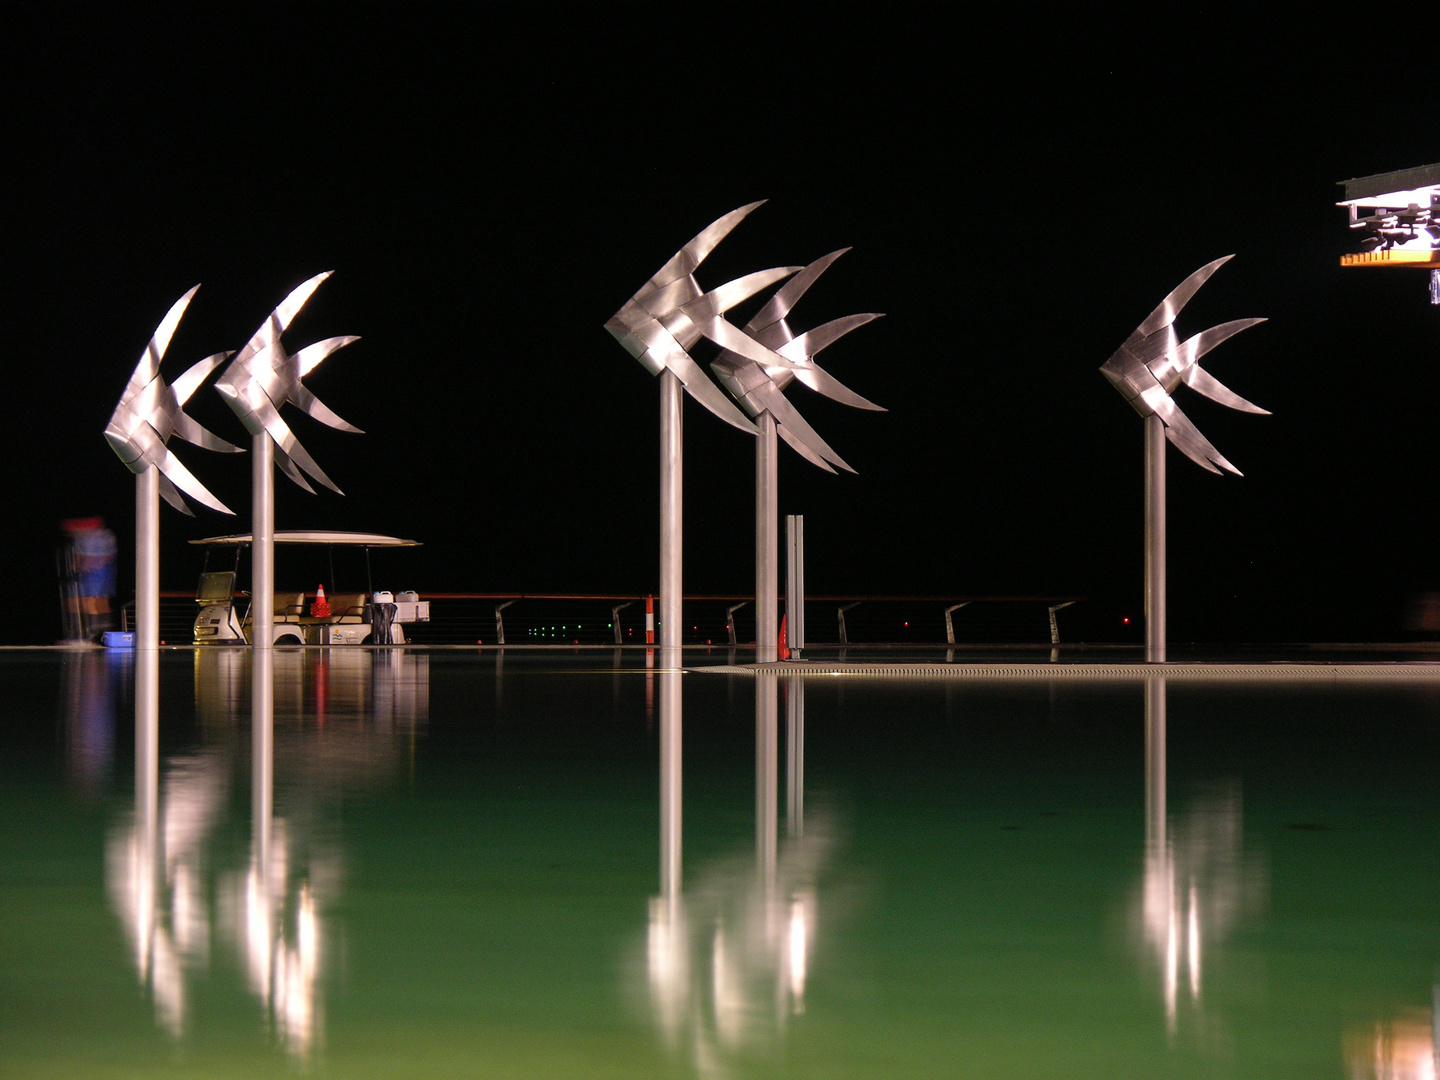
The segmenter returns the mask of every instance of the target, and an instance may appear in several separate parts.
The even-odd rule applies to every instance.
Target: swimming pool
[[[1440,1004],[1440,679],[1262,682],[1102,678],[829,677],[646,669],[644,651],[277,650],[271,739],[254,738],[246,649],[163,651],[155,760],[136,755],[133,658],[101,652],[0,652],[5,711],[0,731],[0,1071],[13,1076],[260,1075],[681,1077],[1434,1076]],[[681,789],[661,803],[665,679],[681,686]]]

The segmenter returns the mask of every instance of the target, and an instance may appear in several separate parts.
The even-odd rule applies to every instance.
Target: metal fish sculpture
[[[1166,438],[1199,466],[1213,472],[1227,471],[1243,475],[1199,432],[1174,402],[1171,395],[1182,383],[1214,401],[1240,411],[1262,415],[1271,414],[1234,393],[1198,365],[1199,359],[1224,341],[1243,330],[1267,320],[1258,317],[1222,323],[1180,342],[1172,324],[1182,308],[1215,271],[1234,256],[1227,256],[1208,263],[1187,277],[1140,325],[1099,370],[1142,417],[1158,414],[1163,423]]]
[[[362,430],[343,420],[315,397],[300,381],[324,359],[338,349],[360,339],[355,336],[332,337],[313,344],[292,355],[287,352],[280,337],[316,289],[332,273],[327,271],[307,280],[286,296],[217,380],[216,387],[252,436],[267,432],[275,444],[276,463],[283,473],[303,489],[314,493],[304,473],[338,493],[342,492],[305,450],[281,416],[279,409],[287,401],[317,420],[333,428],[359,434]]]
[[[682,248],[604,326],[653,375],[669,369],[693,397],[719,418],[748,433],[755,434],[755,427],[702,371],[688,351],[703,337],[756,363],[788,368],[792,364],[723,319],[724,312],[770,285],[795,273],[800,267],[775,268],[745,275],[706,293],[693,275],[702,261],[744,217],[763,204],[763,200],[742,207],[714,221]]]
[[[233,513],[202,484],[167,447],[172,434],[201,447],[220,452],[240,452],[244,449],[217,437],[184,413],[182,407],[211,372],[232,354],[227,352],[215,354],[194,364],[168,387],[159,374],[160,364],[179,323],[200,285],[196,285],[175,302],[157,327],[104,431],[106,440],[129,469],[137,475],[154,466],[159,474],[159,491],[166,501],[186,515],[195,516],[179,492],[210,508],[225,513]]]

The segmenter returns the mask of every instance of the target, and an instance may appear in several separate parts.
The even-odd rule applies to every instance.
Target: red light
[[[1129,617],[1124,617],[1122,620],[1123,624],[1124,624],[1128,625],[1130,621]]]
[[[903,623],[904,627],[908,628],[908,621],[907,621]]]

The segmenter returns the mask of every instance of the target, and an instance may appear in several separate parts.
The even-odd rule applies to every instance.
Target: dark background
[[[857,310],[887,313],[823,354],[825,367],[889,413],[850,411],[796,386],[790,397],[860,475],[827,476],[782,449],[781,513],[805,513],[812,594],[1085,594],[1069,625],[1089,641],[1137,638],[1142,560],[1142,424],[1095,370],[1173,286],[1208,259],[1237,254],[1182,313],[1181,334],[1245,315],[1271,320],[1216,350],[1206,367],[1274,417],[1239,415],[1182,390],[1180,406],[1246,477],[1215,477],[1170,453],[1170,615],[1173,641],[1399,640],[1411,599],[1439,586],[1432,515],[1440,323],[1421,271],[1340,270],[1337,257],[1350,249],[1337,180],[1440,161],[1435,85],[1424,69],[1335,25],[1220,21],[1203,13],[1135,26],[1091,17],[1056,23],[1031,12],[950,26],[907,16],[851,20],[831,7],[780,17],[715,8],[682,19],[651,8],[457,16],[361,6],[201,8],[139,19],[22,5],[5,16],[5,377],[10,385],[3,565],[14,583],[4,641],[48,642],[60,633],[52,559],[62,517],[102,514],[120,536],[122,592],[133,590],[133,483],[100,434],[154,326],[179,294],[203,282],[161,369],[170,379],[203,355],[240,346],[289,288],[320,270],[335,270],[285,337],[291,349],[337,333],[364,337],[326,362],[306,383],[365,436],[339,434],[287,409],[295,433],[347,495],[307,494],[278,478],[277,528],[356,528],[422,539],[395,585],[436,591],[645,593],[657,583],[657,383],[603,331],[603,322],[698,229],[739,204],[769,198],[700,268],[701,285],[854,246],[794,310],[797,331]],[[686,403],[686,592],[742,594],[753,587],[753,442]],[[187,539],[249,529],[249,462],[173,442],[179,456],[240,517],[162,512],[164,588],[192,588],[201,561]],[[188,411],[221,436],[243,442],[240,425],[207,384]]]

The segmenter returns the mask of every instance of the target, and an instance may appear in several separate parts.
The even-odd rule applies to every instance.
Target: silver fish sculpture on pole
[[[300,381],[324,359],[338,349],[359,339],[354,336],[331,337],[289,354],[280,337],[317,288],[332,272],[326,271],[303,282],[285,297],[217,380],[216,387],[252,437],[252,647],[266,649],[273,646],[274,588],[274,469],[277,465],[292,481],[307,491],[314,491],[305,474],[337,493],[343,493],[306,451],[279,413],[280,407],[288,402],[330,427],[358,434],[361,430],[343,420],[316,398]]]
[[[163,498],[181,512],[194,517],[181,492],[211,509],[228,514],[233,513],[196,478],[167,446],[172,434],[204,448],[220,452],[239,452],[243,449],[215,436],[182,411],[201,383],[231,354],[217,353],[194,364],[168,386],[160,376],[160,364],[184,314],[200,285],[196,285],[175,302],[161,321],[141,357],[104,431],[104,438],[136,478],[136,648],[148,652],[158,648],[159,562],[159,498]]]
[[[749,434],[756,434],[756,427],[704,373],[688,351],[703,338],[758,363],[789,367],[790,363],[725,320],[724,312],[765,288],[795,273],[800,267],[782,267],[749,274],[706,292],[693,275],[703,260],[760,202],[750,203],[714,221],[682,247],[604,326],[641,365],[661,379],[660,611],[659,643],[665,663],[678,663],[681,633],[683,482],[683,436],[680,387],[719,418]]]
[[[1145,420],[1146,504],[1145,606],[1147,662],[1163,662],[1167,659],[1166,560],[1166,479],[1164,445],[1166,438],[1200,467],[1217,474],[1222,471],[1243,475],[1195,427],[1174,402],[1172,394],[1183,384],[1218,403],[1239,411],[1269,416],[1269,412],[1234,393],[1198,365],[1200,358],[1237,333],[1267,320],[1260,318],[1233,320],[1205,330],[1181,342],[1173,327],[1177,315],[1201,286],[1233,256],[1226,256],[1203,265],[1171,292],[1099,370]]]
[[[778,501],[777,434],[798,453],[820,469],[833,473],[838,469],[855,471],[828,445],[785,397],[784,389],[797,379],[820,394],[854,407],[876,411],[886,411],[848,388],[813,362],[816,354],[852,330],[881,316],[875,313],[852,315],[831,321],[797,336],[787,321],[790,311],[821,274],[849,248],[843,248],[818,259],[785,282],[745,327],[746,334],[784,359],[785,365],[759,363],[726,349],[710,368],[755,421],[759,431],[756,448],[756,659],[759,664],[777,660],[778,628]]]

